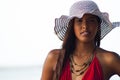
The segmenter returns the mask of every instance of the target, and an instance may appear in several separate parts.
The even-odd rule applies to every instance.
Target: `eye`
[[[82,23],[82,19],[81,18],[77,18],[76,21],[78,23]]]
[[[78,22],[82,22],[82,19],[78,19]]]
[[[92,18],[94,19],[88,19],[87,22],[90,23],[95,23],[96,21],[96,19]]]

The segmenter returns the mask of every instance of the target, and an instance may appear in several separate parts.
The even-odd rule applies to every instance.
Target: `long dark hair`
[[[70,20],[68,24],[68,29],[67,30],[63,41],[62,48],[65,52],[65,55],[64,56],[62,70],[64,66],[65,66],[66,62],[68,59],[70,55],[71,54],[72,54],[75,48],[76,44],[75,43],[76,37],[74,31],[74,22],[75,18],[74,18]],[[99,47],[100,45],[100,39],[101,31],[99,26],[98,29],[97,33],[95,37],[95,40],[94,41],[96,46]],[[97,15],[97,19],[99,23],[99,24],[100,25],[101,24],[101,20]]]
[[[63,62],[63,64],[62,69],[64,67],[67,60],[70,54],[72,54],[75,48],[75,40],[76,38],[74,32],[74,28],[73,30],[74,26],[73,28],[74,24],[74,19],[76,18],[73,18],[73,19],[69,21],[67,30],[63,41],[62,48],[65,52]]]

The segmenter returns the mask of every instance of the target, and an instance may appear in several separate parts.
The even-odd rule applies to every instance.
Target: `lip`
[[[80,33],[81,35],[85,36],[90,35],[90,32],[88,31],[84,31]]]

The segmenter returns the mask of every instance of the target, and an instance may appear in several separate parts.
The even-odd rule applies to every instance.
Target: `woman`
[[[83,1],[79,1],[73,4],[70,9],[70,13],[69,16],[64,16],[64,15],[59,18],[58,17],[55,21],[55,31],[58,37],[63,41],[62,48],[60,49],[55,49],[50,51],[48,55],[44,64],[41,80],[109,80],[112,75],[116,74],[120,75],[120,67],[119,69],[120,63],[120,56],[118,55],[114,52],[108,51],[101,48],[100,47],[100,41],[107,33],[113,29],[115,25],[112,25],[107,16],[109,16],[105,13],[100,12],[100,11],[97,6],[93,1],[85,0]]]

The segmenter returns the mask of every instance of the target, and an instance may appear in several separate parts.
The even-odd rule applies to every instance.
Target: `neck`
[[[85,55],[90,54],[92,53],[93,55],[93,51],[95,47],[94,41],[93,43],[76,43],[76,47],[74,52],[76,56],[81,56]]]

